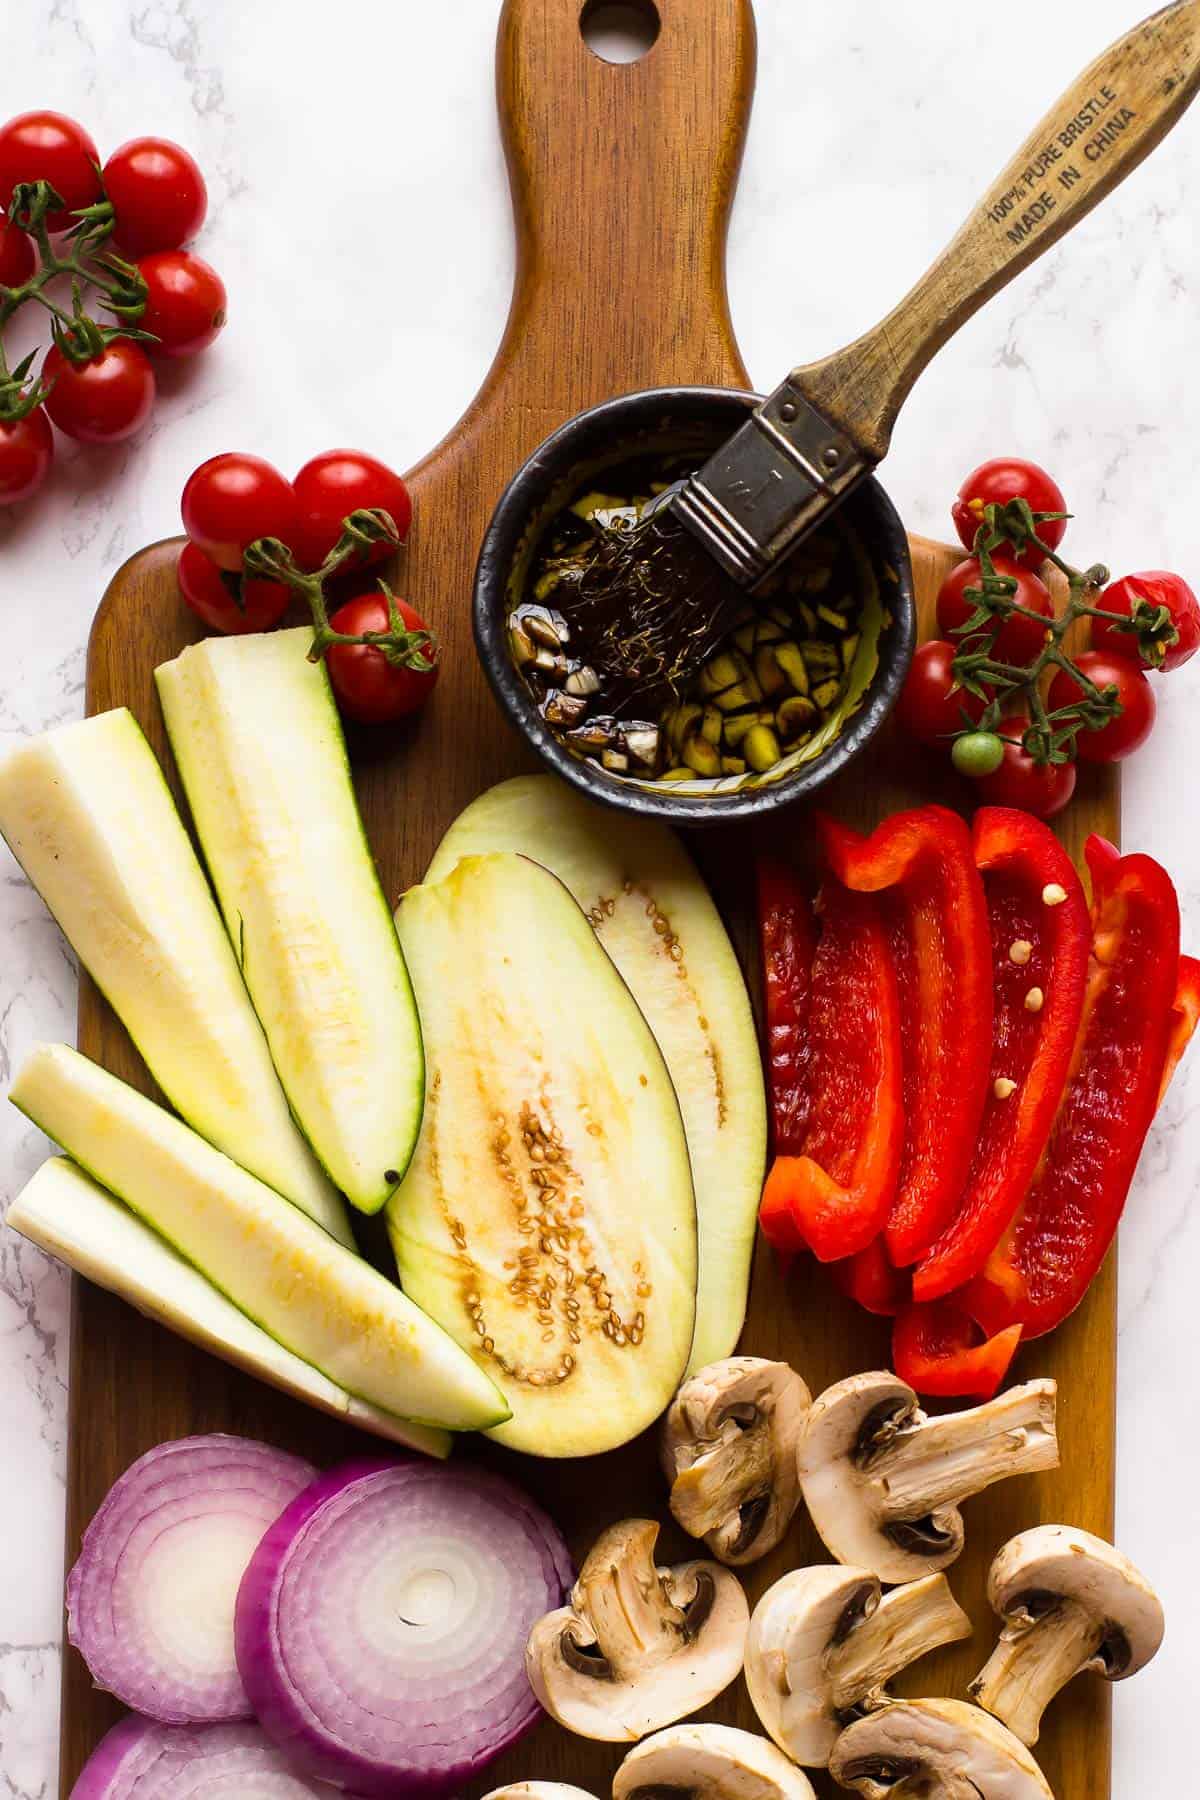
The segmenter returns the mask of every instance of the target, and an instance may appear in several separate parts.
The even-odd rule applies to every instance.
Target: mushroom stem
[[[633,1527],[621,1525],[603,1534],[589,1555],[578,1582],[598,1652],[619,1679],[634,1664],[643,1671],[671,1657],[678,1650],[687,1630],[684,1612],[671,1600],[653,1555],[658,1532],[656,1523],[638,1520]]]
[[[893,1676],[937,1647],[971,1636],[971,1621],[956,1602],[944,1575],[936,1574],[898,1588],[884,1596],[873,1613],[856,1625],[828,1657],[832,1706],[841,1714],[854,1709],[871,1710],[885,1702],[884,1689]]]
[[[881,1497],[881,1515],[885,1524],[916,1520],[957,1504],[1006,1478],[1058,1467],[1059,1455],[1055,1423],[1055,1383],[1035,1380],[977,1408],[900,1427],[874,1454],[868,1452],[866,1468]]]
[[[984,1709],[1005,1724],[1027,1747],[1037,1743],[1043,1713],[1063,1687],[1095,1660],[1104,1646],[1107,1628],[1076,1601],[1060,1600],[1049,1613],[1023,1611],[1005,1628],[988,1663],[970,1685],[970,1693]]]

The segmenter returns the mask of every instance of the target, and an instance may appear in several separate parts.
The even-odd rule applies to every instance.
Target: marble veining
[[[228,280],[232,323],[219,349],[194,367],[168,371],[152,428],[132,448],[64,452],[40,502],[0,519],[0,745],[81,713],[86,629],[108,576],[139,545],[176,530],[182,479],[207,454],[251,448],[292,468],[329,443],[357,443],[406,467],[439,438],[476,390],[503,327],[513,263],[492,93],[492,41],[499,0],[341,0],[336,24],[286,0],[7,0],[0,117],[40,104],[79,114],[105,152],[130,135],[155,130],[187,142],[208,174],[213,208],[201,249]],[[837,6],[758,0],[762,57],[756,113],[731,239],[730,293],[744,352],[759,385],[857,335],[917,277],[1033,122],[1086,60],[1133,22],[1139,0],[1058,0],[1032,18],[970,0],[839,0]],[[1016,449],[1053,465],[1078,515],[1072,543],[1118,570],[1174,565],[1200,583],[1193,447],[1200,441],[1200,385],[1190,379],[1198,341],[1200,110],[1111,200],[961,333],[918,386],[897,431],[886,481],[912,528],[942,536],[959,476],[989,453]],[[1193,1702],[1189,1626],[1200,1600],[1194,1545],[1200,1454],[1194,1393],[1195,1291],[1200,1275],[1200,1057],[1186,1064],[1149,1142],[1122,1235],[1119,1538],[1165,1595],[1170,1630],[1164,1654],[1116,1703],[1116,1797],[1189,1792],[1195,1763],[1183,1723]],[[0,1800],[55,1795],[68,1306],[64,1276],[35,1250],[0,1232],[0,1464],[5,1502],[0,1547]],[[1200,846],[1188,773],[1200,760],[1199,670],[1159,685],[1160,729],[1125,779],[1125,841],[1160,856],[1178,877],[1190,943],[1200,946]],[[0,854],[0,1088],[33,1041],[74,1033],[74,960],[6,853]],[[45,1141],[10,1108],[0,1106],[0,1205],[12,1197],[45,1154]]]

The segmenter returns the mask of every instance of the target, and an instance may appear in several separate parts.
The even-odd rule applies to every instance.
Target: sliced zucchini
[[[199,1269],[234,1305],[284,1346],[350,1393],[392,1413],[450,1429],[474,1429],[503,1421],[508,1412],[497,1389],[441,1328],[383,1276],[162,1108],[68,1046],[43,1044],[30,1054],[9,1098],[76,1161]]]
[[[581,906],[639,1005],[662,1050],[683,1112],[695,1186],[699,1229],[699,1281],[692,1369],[720,1359],[734,1350],[744,1318],[766,1152],[766,1110],[760,1054],[749,1000],[735,953],[707,888],[676,835],[659,823],[616,814],[585,799],[550,776],[526,776],[493,787],[464,811],[440,844],[425,879],[442,881],[464,856],[504,850],[524,854],[556,874]]]
[[[421,1121],[424,1071],[419,1028],[409,980],[356,805],[341,728],[324,667],[307,661],[312,632],[303,629],[202,641],[155,671],[163,711],[206,861],[251,995],[292,1110],[326,1170],[355,1207],[369,1214],[380,1209],[406,1169]]]
[[[168,1100],[201,1135],[309,1214],[344,1243],[353,1244],[343,1204],[314,1158],[291,1114],[213,897],[153,752],[133,716],[124,708],[52,730],[17,747],[0,762],[0,831],[87,969],[122,1020]]]
[[[114,1293],[188,1341],[274,1387],[346,1423],[412,1449],[443,1458],[449,1454],[452,1438],[444,1431],[411,1423],[355,1397],[271,1338],[143,1222],[66,1157],[54,1157],[39,1169],[8,1210],[7,1224],[90,1281]]]
[[[689,1361],[695,1315],[696,1227],[692,1182],[679,1107],[661,1053],[642,1015],[574,900],[557,878],[524,857],[503,854],[465,858],[443,882],[414,889],[403,898],[396,918],[418,996],[430,1068],[429,1098],[417,1153],[387,1215],[404,1289],[449,1331],[504,1388],[513,1417],[492,1434],[511,1448],[556,1458],[603,1452],[642,1432],[666,1407]]]

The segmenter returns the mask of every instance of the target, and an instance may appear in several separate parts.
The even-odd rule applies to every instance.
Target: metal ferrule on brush
[[[870,474],[875,462],[810,404],[789,378],[674,496],[669,507],[714,558],[743,588],[760,584],[848,493]]]

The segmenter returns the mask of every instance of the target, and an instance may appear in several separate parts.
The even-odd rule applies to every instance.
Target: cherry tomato
[[[972,557],[957,565],[944,582],[937,599],[937,622],[942,635],[949,637],[973,615],[975,607],[964,598],[966,588],[979,586],[982,579],[979,559]],[[997,660],[1023,666],[1032,662],[1043,648],[1045,629],[1033,621],[1015,615],[1005,620],[996,636],[993,654]],[[1049,620],[1053,618],[1053,602],[1050,592],[1042,581],[1008,555],[997,552],[992,558],[997,574],[1018,581],[1015,603]]]
[[[159,340],[150,349],[170,357],[187,357],[210,347],[226,322],[226,290],[217,272],[207,263],[188,251],[169,250],[149,254],[137,263],[148,289],[145,311],[139,324]]]
[[[32,238],[0,213],[0,285],[14,288],[22,286],[33,274],[36,266],[36,254]]]
[[[935,639],[919,647],[897,704],[896,715],[903,729],[916,741],[931,747],[948,749],[954,736],[965,729],[963,713],[973,723],[977,723],[985,709],[985,703],[955,685],[952,665],[957,652],[955,644]]]
[[[1157,705],[1151,684],[1138,664],[1127,657],[1093,649],[1076,658],[1077,668],[1099,688],[1116,687],[1122,713],[1099,730],[1082,730],[1076,738],[1076,754],[1080,760],[1095,763],[1113,763],[1123,760],[1139,748],[1150,736],[1156,719]],[[1083,692],[1081,685],[1063,670],[1055,676],[1049,691],[1048,706],[1052,712],[1070,706]]]
[[[209,459],[191,475],[183,491],[181,506],[183,525],[189,537],[222,569],[240,571],[244,549],[260,537],[276,537],[292,548],[297,534],[297,501],[292,484],[273,466],[258,456],[240,453],[226,453]]]
[[[363,723],[388,723],[409,715],[425,705],[438,678],[438,665],[417,668],[392,666],[381,650],[367,645],[333,646],[326,653],[326,662],[339,707],[346,716]],[[351,635],[389,630],[389,605],[380,593],[357,597],[341,607],[329,622],[333,630]],[[396,601],[407,631],[427,630],[423,620],[405,601]]]
[[[1131,617],[1136,600],[1144,599],[1151,607],[1166,607],[1178,634],[1178,641],[1167,649],[1163,661],[1156,666],[1164,672],[1174,670],[1190,660],[1200,646],[1200,601],[1183,577],[1164,571],[1148,571],[1126,577],[1111,584],[1094,603],[1103,610]],[[1135,636],[1119,631],[1103,620],[1092,620],[1092,648],[1137,661],[1140,657]]]
[[[0,130],[0,206],[7,207],[14,187],[21,182],[49,181],[64,202],[63,210],[48,214],[47,222],[51,231],[61,231],[72,223],[71,214],[98,201],[102,196],[96,145],[88,133],[71,118],[53,111],[32,111],[10,119]]]
[[[44,482],[53,461],[53,434],[43,408],[37,407],[21,419],[11,422],[0,421],[0,505],[14,504],[30,498]]]
[[[985,463],[973,472],[963,484],[952,509],[952,515],[962,543],[968,549],[973,549],[986,505],[995,503],[1002,504],[1018,498],[1025,498],[1034,512],[1066,512],[1066,506],[1061,490],[1048,473],[1035,464],[1015,458],[998,458]],[[1045,521],[1038,531],[1042,541],[1052,549],[1057,549],[1065,535],[1067,520]],[[1036,570],[1043,561],[1041,553],[1027,545],[1019,560],[1028,568]]]
[[[200,168],[188,151],[171,141],[154,137],[143,137],[129,141],[112,154],[103,168],[104,186],[115,213],[115,234],[125,252],[135,259],[152,252],[179,248],[196,235],[203,224],[207,209],[207,191]]]
[[[979,779],[990,775],[1000,767],[1004,757],[1004,741],[994,732],[977,731],[955,738],[952,751],[952,762],[959,773],[973,779]]]
[[[241,635],[266,631],[276,625],[288,609],[291,593],[284,583],[247,579],[224,572],[190,540],[181,551],[178,566],[178,583],[185,602],[207,625],[225,634]],[[242,605],[238,606],[236,594],[240,589]]]
[[[294,484],[300,508],[300,541],[296,548],[299,559],[306,568],[317,568],[323,563],[339,538],[344,519],[355,510],[382,509],[391,515],[403,543],[411,527],[412,503],[403,479],[376,458],[355,450],[330,450],[312,459],[299,471]],[[384,560],[391,553],[388,546],[380,544],[357,559],[358,566]]]
[[[71,438],[94,444],[108,444],[122,441],[138,432],[151,414],[157,386],[151,365],[139,345],[128,339],[117,339],[83,364],[72,364],[55,345],[46,353],[41,376],[51,387],[44,406],[54,424]]]
[[[1061,812],[1073,796],[1078,781],[1075,763],[1037,765],[1024,749],[1022,739],[1029,723],[1024,717],[1017,717],[1002,721],[998,733],[1005,741],[1003,761],[997,770],[978,782],[978,792],[981,804],[1017,808],[1047,821]]]

